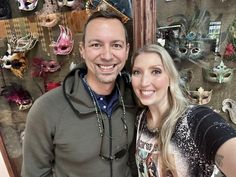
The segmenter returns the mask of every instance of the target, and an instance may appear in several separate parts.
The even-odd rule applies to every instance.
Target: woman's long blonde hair
[[[176,126],[177,121],[181,116],[186,109],[188,104],[188,102],[186,98],[185,98],[179,85],[179,74],[171,57],[167,51],[162,47],[157,44],[149,44],[137,50],[134,54],[131,61],[131,68],[133,68],[134,61],[136,57],[143,53],[155,53],[159,55],[162,61],[163,66],[168,75],[170,79],[170,83],[168,96],[170,105],[168,110],[165,115],[166,115],[163,119],[161,127],[160,140],[161,157],[164,164],[169,170],[174,170],[174,165],[172,161],[169,159],[171,159],[170,154],[170,141]]]

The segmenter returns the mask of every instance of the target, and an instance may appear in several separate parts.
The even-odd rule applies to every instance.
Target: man
[[[118,16],[107,12],[99,11],[90,16],[90,17],[85,25],[81,48],[80,49],[81,55],[85,63],[81,64],[67,75],[63,83],[63,86],[46,93],[35,101],[28,114],[25,131],[22,174],[23,177],[49,177],[53,176],[60,177],[132,177],[131,173],[129,159],[132,159],[133,153],[129,153],[134,135],[134,122],[137,109],[132,98],[132,93],[127,82],[129,79],[120,73],[128,57],[129,47],[127,33],[125,28]]]

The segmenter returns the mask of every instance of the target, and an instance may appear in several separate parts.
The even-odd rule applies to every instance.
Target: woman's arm
[[[228,177],[235,177],[236,175],[236,137],[228,140],[220,146],[220,147],[217,151],[216,155],[215,156],[215,162],[216,164],[224,174]]]

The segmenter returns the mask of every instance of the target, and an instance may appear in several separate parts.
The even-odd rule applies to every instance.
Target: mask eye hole
[[[201,98],[205,100],[206,98],[207,100],[209,96],[204,96]]]
[[[228,73],[223,76],[226,78],[227,78],[231,76],[231,73]]]
[[[212,77],[217,77],[217,75],[213,73],[209,73],[209,76]]]
[[[183,54],[187,53],[187,49],[185,48],[179,48],[179,51]]]
[[[50,18],[46,18],[45,22],[46,21],[47,22],[51,22],[51,19]]]
[[[199,53],[200,49],[196,47],[194,48],[190,51],[194,54],[195,54]]]
[[[66,46],[63,46],[62,45],[61,50],[65,50],[69,47]]]

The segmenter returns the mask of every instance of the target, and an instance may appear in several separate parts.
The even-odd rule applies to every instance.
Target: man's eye
[[[92,44],[91,43],[91,47],[98,48],[101,46],[100,44],[96,43]]]
[[[113,47],[116,48],[122,48],[122,45],[120,44],[113,44]]]
[[[132,73],[133,76],[141,74],[140,73],[140,72],[136,70],[133,70]]]

